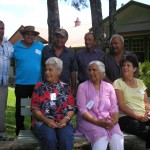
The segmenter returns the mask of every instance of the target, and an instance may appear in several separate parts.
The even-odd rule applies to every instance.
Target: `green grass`
[[[15,122],[15,99],[16,99],[15,97],[14,88],[9,87],[8,98],[6,112],[6,132],[8,137],[14,138],[15,136],[15,127],[16,129]],[[25,117],[25,126],[26,128],[30,128],[31,124],[30,121],[30,117]]]

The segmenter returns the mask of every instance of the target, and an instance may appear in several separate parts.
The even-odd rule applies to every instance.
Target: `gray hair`
[[[100,61],[95,61],[97,60],[91,62],[90,61],[89,66],[93,64],[96,64],[98,66],[98,70],[103,74],[104,77],[105,75],[105,65]]]
[[[118,34],[114,34],[111,38],[110,41],[110,45],[111,43],[113,38],[119,38],[122,43],[124,44],[124,40],[123,36],[122,36]]]
[[[49,65],[48,64],[53,66],[54,68],[59,69],[60,73],[61,73],[63,68],[63,64],[62,60],[58,59],[60,58],[54,57],[50,57],[50,58],[46,60],[45,65]]]

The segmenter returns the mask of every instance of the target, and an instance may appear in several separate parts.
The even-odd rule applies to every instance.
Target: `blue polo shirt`
[[[19,42],[17,42],[14,46],[14,53],[13,57],[15,60],[16,71],[15,72],[15,82],[16,84],[25,85],[33,85],[40,81],[41,81],[41,66],[42,50],[44,46],[41,42],[35,41],[34,42],[29,48],[23,45],[21,41]]]

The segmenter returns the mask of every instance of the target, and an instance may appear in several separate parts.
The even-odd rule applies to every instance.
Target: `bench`
[[[20,130],[18,137],[18,142],[21,144],[38,144],[39,142],[38,140],[33,133],[32,130]],[[31,116],[32,114],[32,112],[30,110],[31,99],[29,98],[22,98],[21,101],[21,115],[24,116]],[[86,136],[80,135],[81,136],[74,135],[74,148],[79,148],[85,145],[89,145],[90,144],[85,137]],[[134,135],[126,133],[124,133],[124,137],[125,141],[132,140],[140,140],[140,138]],[[149,100],[150,102],[150,98],[149,96]]]

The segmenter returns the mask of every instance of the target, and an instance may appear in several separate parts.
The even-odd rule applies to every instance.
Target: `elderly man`
[[[78,79],[79,83],[81,83],[89,79],[89,75],[88,66],[91,61],[97,60],[101,60],[101,59],[104,55],[105,53],[100,49],[96,48],[95,43],[95,39],[93,33],[89,32],[87,33],[86,33],[84,37],[85,43],[86,48],[85,48],[81,50],[77,51],[76,56],[76,58],[79,70],[78,71]]]
[[[34,87],[37,82],[41,81],[41,66],[42,50],[44,46],[41,42],[35,41],[35,37],[39,35],[39,31],[35,31],[35,27],[33,26],[27,26],[20,30],[20,32],[23,38],[23,40],[18,42],[14,45],[14,55],[13,55],[15,62],[16,67],[15,74],[16,79],[15,80],[15,85],[16,105],[16,115],[15,113],[16,121],[16,135],[18,135],[20,130],[21,130],[25,129],[24,124],[24,118],[25,117],[21,116],[20,107],[21,98],[26,98],[31,97]]]
[[[6,137],[5,136],[5,112],[7,103],[8,89],[8,85],[9,73],[11,57],[12,57],[14,49],[10,42],[4,37],[4,32],[5,26],[3,22],[3,21],[0,20],[0,141],[7,141],[10,139]]]
[[[106,72],[106,76],[105,80],[108,82],[112,83],[115,80],[121,77],[122,75],[122,73],[120,65],[120,61],[122,60],[123,56],[127,55],[128,54],[132,52],[125,51],[124,48],[124,39],[121,35],[117,34],[116,34],[112,36],[110,40],[110,48],[111,48],[110,52],[109,52],[104,56],[102,60],[105,65]],[[137,70],[136,75],[137,78],[139,76],[139,72]],[[135,55],[134,53],[133,55]]]
[[[43,48],[42,55],[42,79],[45,80],[45,74],[44,76],[45,70],[45,62],[48,58],[52,57],[56,57],[62,60],[63,62],[63,69],[60,78],[62,81],[70,85],[71,85],[73,95],[75,96],[76,90],[76,71],[78,70],[77,63],[76,61],[74,52],[70,49],[65,46],[66,41],[67,43],[68,37],[68,32],[64,29],[58,29],[55,33],[55,40],[53,44],[51,45],[47,45]]]

